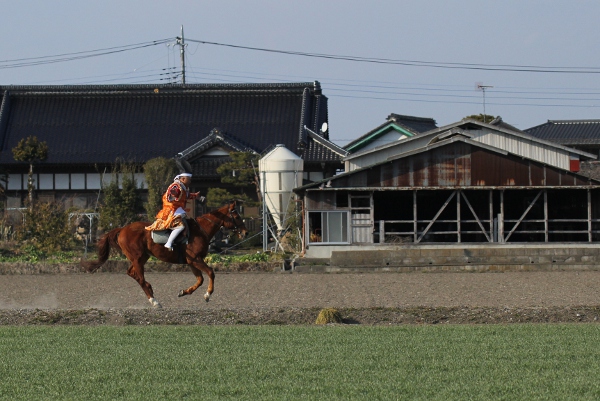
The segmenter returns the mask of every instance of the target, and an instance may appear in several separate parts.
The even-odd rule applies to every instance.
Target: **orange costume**
[[[156,221],[151,225],[144,228],[149,231],[171,229],[172,231],[166,244],[165,247],[172,250],[172,243],[179,233],[184,230],[183,218],[185,218],[186,214],[185,206],[188,199],[194,199],[198,197],[199,193],[190,193],[187,187],[191,181],[191,174],[187,173],[182,173],[175,177],[174,181],[168,188],[162,198],[163,204],[163,208],[156,216]],[[200,197],[201,202],[205,197]]]
[[[162,210],[156,215],[156,221],[150,226],[146,227],[146,230],[160,230],[171,229],[182,225],[181,217],[186,214],[185,206],[188,199],[195,199],[200,193],[189,193],[188,189],[178,178],[183,175],[178,175],[175,180],[168,188],[162,198],[163,206]]]

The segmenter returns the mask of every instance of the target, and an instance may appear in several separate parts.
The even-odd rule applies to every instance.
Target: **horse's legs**
[[[201,286],[203,282],[203,278],[202,273],[199,269],[190,264],[191,265],[189,265],[192,271],[196,278],[196,283],[192,286],[185,290],[181,290],[178,295],[180,297],[192,294],[195,290]]]
[[[144,273],[144,263],[148,260],[149,256],[145,255],[140,260],[132,261],[127,273],[131,277],[136,281],[137,281],[148,298],[149,302],[154,306],[160,308],[161,304],[154,298],[153,291],[151,284],[145,280]]]
[[[209,282],[207,290],[203,298],[208,302],[210,297],[214,290],[214,277],[215,277],[213,269],[207,265],[203,260],[197,260],[189,264],[197,280],[195,284],[187,289],[180,291],[179,296],[189,295],[193,293],[203,282],[203,278],[202,273],[204,273],[208,276]]]

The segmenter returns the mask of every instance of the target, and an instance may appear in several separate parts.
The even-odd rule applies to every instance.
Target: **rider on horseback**
[[[183,220],[186,216],[185,204],[188,199],[198,199],[202,202],[206,199],[202,196],[199,196],[200,192],[190,193],[188,188],[191,181],[192,174],[186,172],[176,176],[173,183],[169,186],[162,198],[163,204],[163,208],[156,216],[156,221],[151,225],[144,228],[149,231],[171,229],[172,231],[167,242],[164,246],[172,251],[172,243],[179,234],[185,228]]]

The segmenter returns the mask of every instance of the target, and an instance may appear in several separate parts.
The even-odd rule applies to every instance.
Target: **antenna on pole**
[[[181,27],[181,36],[176,38],[177,39],[177,43],[180,47],[180,56],[182,72],[182,84],[186,84],[185,77],[185,50],[184,35],[183,24]]]
[[[479,89],[482,90],[483,96],[483,111],[484,123],[486,123],[487,116],[486,112],[485,93],[486,89],[491,88],[493,88],[493,86],[485,85],[482,84],[484,83],[477,83],[476,85],[478,90]]]

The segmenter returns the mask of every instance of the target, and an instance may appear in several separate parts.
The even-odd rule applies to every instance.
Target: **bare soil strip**
[[[0,275],[0,325],[72,324],[89,325],[131,325],[166,324],[177,325],[288,324],[313,324],[321,308],[332,307],[339,310],[347,323],[377,325],[418,324],[456,324],[598,322],[600,315],[600,271],[555,271],[546,272],[468,273],[344,273],[340,274],[256,273],[217,273],[214,295],[207,304],[202,298],[206,283],[192,296],[177,298],[178,291],[193,284],[194,280],[192,273],[148,273],[147,277],[164,309],[153,309],[136,282],[124,274],[109,273],[77,274]]]

